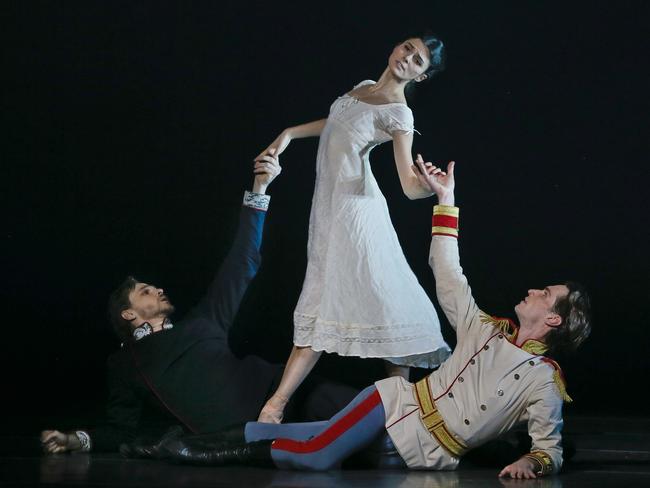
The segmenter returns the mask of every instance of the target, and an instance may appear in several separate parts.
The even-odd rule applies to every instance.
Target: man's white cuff
[[[254,209],[263,211],[267,211],[269,205],[270,199],[270,195],[261,194],[253,192],[245,191],[243,201],[243,205]]]

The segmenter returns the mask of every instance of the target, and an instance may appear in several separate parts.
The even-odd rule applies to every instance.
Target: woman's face
[[[428,68],[430,63],[430,56],[429,51],[420,38],[411,38],[397,45],[393,50],[389,58],[389,68],[395,77],[408,81],[412,80],[421,81],[427,77],[424,74]]]

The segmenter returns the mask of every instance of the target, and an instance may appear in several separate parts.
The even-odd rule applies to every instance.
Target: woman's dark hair
[[[444,43],[436,36],[432,34],[427,34],[419,36],[412,36],[408,38],[419,38],[429,50],[429,65],[425,73],[426,77],[424,81],[428,81],[436,74],[444,70],[445,69],[446,55],[446,49]],[[413,79],[405,86],[405,93],[408,99],[412,99],[414,95],[413,89],[416,83]]]
[[[418,36],[428,49],[430,57],[430,64],[425,73],[428,79],[445,69],[446,55],[446,50],[442,41],[433,34],[427,34],[422,36]]]
[[[129,296],[139,282],[134,276],[129,276],[109,295],[107,310],[109,321],[118,337],[122,341],[127,341],[132,339],[133,329],[131,323],[123,318],[121,312],[131,307]]]
[[[545,339],[551,353],[564,352],[570,352],[574,350],[590,335],[591,329],[591,305],[589,296],[584,288],[581,284],[573,282],[566,282],[565,285],[569,291],[567,295],[556,300],[553,309],[562,319],[562,324],[548,333]]]

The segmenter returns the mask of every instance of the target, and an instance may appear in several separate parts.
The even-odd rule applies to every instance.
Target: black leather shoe
[[[163,458],[163,451],[160,450],[164,443],[173,439],[180,438],[185,433],[181,426],[177,425],[170,428],[160,438],[147,438],[143,437],[137,438],[131,443],[120,445],[119,450],[120,454],[124,457],[129,458],[158,459]]]
[[[188,446],[182,438],[166,442],[162,447],[165,452],[165,458],[173,462],[206,466],[243,465],[267,467],[275,467],[271,458],[271,440],[267,440],[241,444],[227,443],[215,449],[202,449]]]
[[[185,449],[187,449],[193,453],[211,451],[235,444],[237,445],[246,443],[244,434],[245,424],[236,424],[214,433],[204,434],[198,434],[182,436],[170,437],[158,444],[157,449],[160,453],[160,458],[170,454],[175,455]]]
[[[221,448],[226,444],[242,444],[246,443],[245,436],[245,424],[240,423],[225,428],[213,433],[205,434],[200,434],[185,436],[182,439],[185,443],[187,447],[208,450]]]

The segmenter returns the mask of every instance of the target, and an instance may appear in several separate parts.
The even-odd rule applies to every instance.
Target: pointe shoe
[[[257,421],[263,423],[279,424],[282,422],[284,414],[284,408],[289,400],[275,395],[269,399],[261,411]]]

